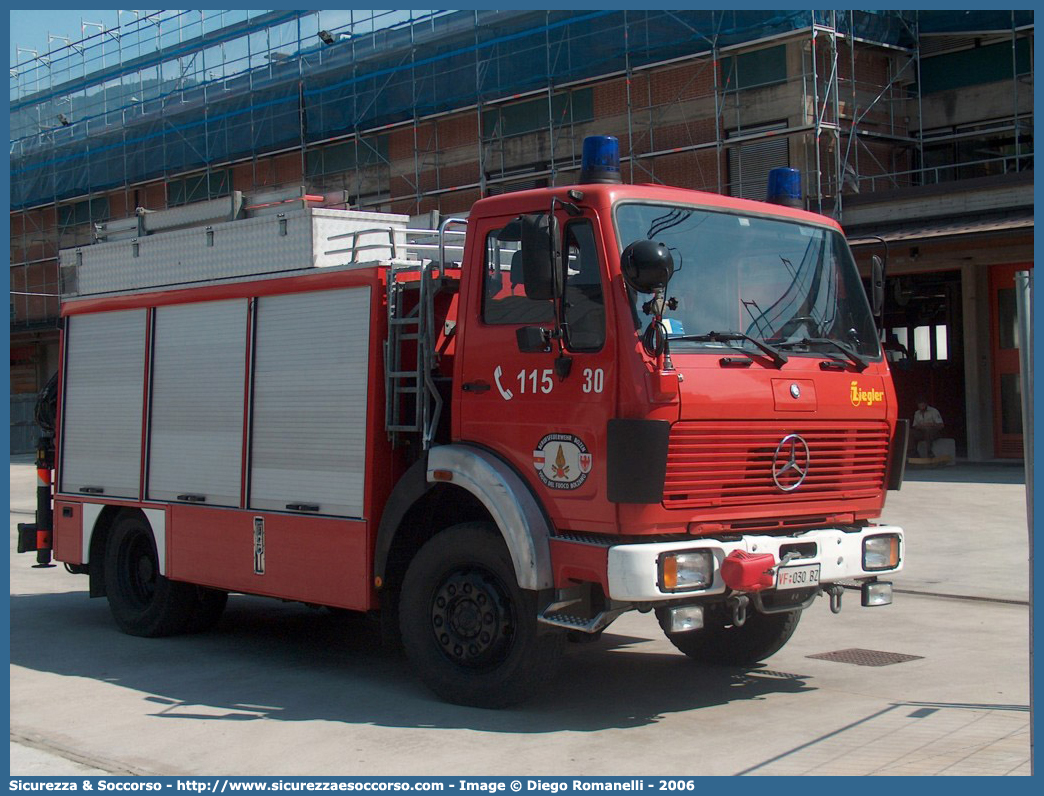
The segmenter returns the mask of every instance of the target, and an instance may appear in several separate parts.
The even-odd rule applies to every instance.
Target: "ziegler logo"
[[[861,389],[856,381],[851,381],[850,396],[852,405],[857,407],[865,405],[869,407],[884,400],[885,395],[884,391],[872,389]]]

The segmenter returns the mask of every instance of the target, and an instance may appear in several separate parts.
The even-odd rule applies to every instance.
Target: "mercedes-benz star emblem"
[[[792,383],[790,387],[790,393],[794,399],[798,399],[801,394],[800,388],[797,383]]]
[[[798,488],[804,481],[808,473],[810,460],[810,454],[808,445],[802,437],[796,434],[789,434],[783,438],[777,447],[772,462],[772,477],[775,484],[781,491],[790,492]]]

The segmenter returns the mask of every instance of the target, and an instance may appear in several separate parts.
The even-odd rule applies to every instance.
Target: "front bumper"
[[[707,538],[661,543],[616,545],[608,549],[608,571],[609,595],[612,600],[635,602],[661,601],[723,594],[727,589],[719,568],[727,555],[738,550],[759,554],[772,553],[777,563],[782,559],[781,548],[802,544],[815,543],[816,551],[813,556],[794,560],[792,564],[821,564],[820,584],[826,585],[840,580],[861,579],[892,574],[901,570],[905,556],[905,542],[902,529],[895,526],[871,526],[854,531],[833,528],[813,530],[791,536],[770,536],[752,535],[729,541]],[[713,583],[705,589],[680,592],[665,592],[659,585],[658,561],[663,553],[710,550],[714,559]],[[899,565],[892,569],[868,571],[862,568],[863,539],[882,534],[896,534],[899,538]]]

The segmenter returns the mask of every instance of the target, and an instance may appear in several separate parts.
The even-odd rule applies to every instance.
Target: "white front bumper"
[[[778,563],[781,547],[801,543],[816,542],[818,554],[813,558],[802,558],[794,564],[821,564],[820,583],[827,584],[838,580],[890,575],[902,569],[905,552],[903,530],[895,526],[871,526],[856,532],[846,532],[839,529],[819,529],[792,536],[746,536],[734,541],[695,538],[690,541],[659,543],[618,545],[608,548],[608,577],[610,596],[613,600],[640,602],[720,594],[727,590],[720,571],[721,563],[731,553],[738,550],[756,554],[772,553]],[[662,553],[710,550],[714,558],[714,578],[711,587],[701,590],[678,592],[665,592],[659,588],[659,560]],[[899,564],[895,569],[867,571],[862,568],[863,539],[882,534],[896,534],[900,537]]]

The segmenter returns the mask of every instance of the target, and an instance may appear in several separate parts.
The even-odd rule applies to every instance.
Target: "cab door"
[[[606,426],[615,409],[614,359],[615,351],[607,292],[606,256],[594,212],[586,211],[584,217],[560,218],[565,275],[564,314],[569,333],[560,352],[558,341],[552,339],[549,351],[520,352],[517,332],[524,327],[554,329],[554,302],[527,298],[522,277],[522,247],[517,216],[479,220],[469,262],[475,264],[463,288],[467,295],[461,310],[466,316],[459,350],[460,368],[454,411],[454,440],[477,444],[498,453],[528,481],[560,530],[614,531],[616,515],[606,497]]]

